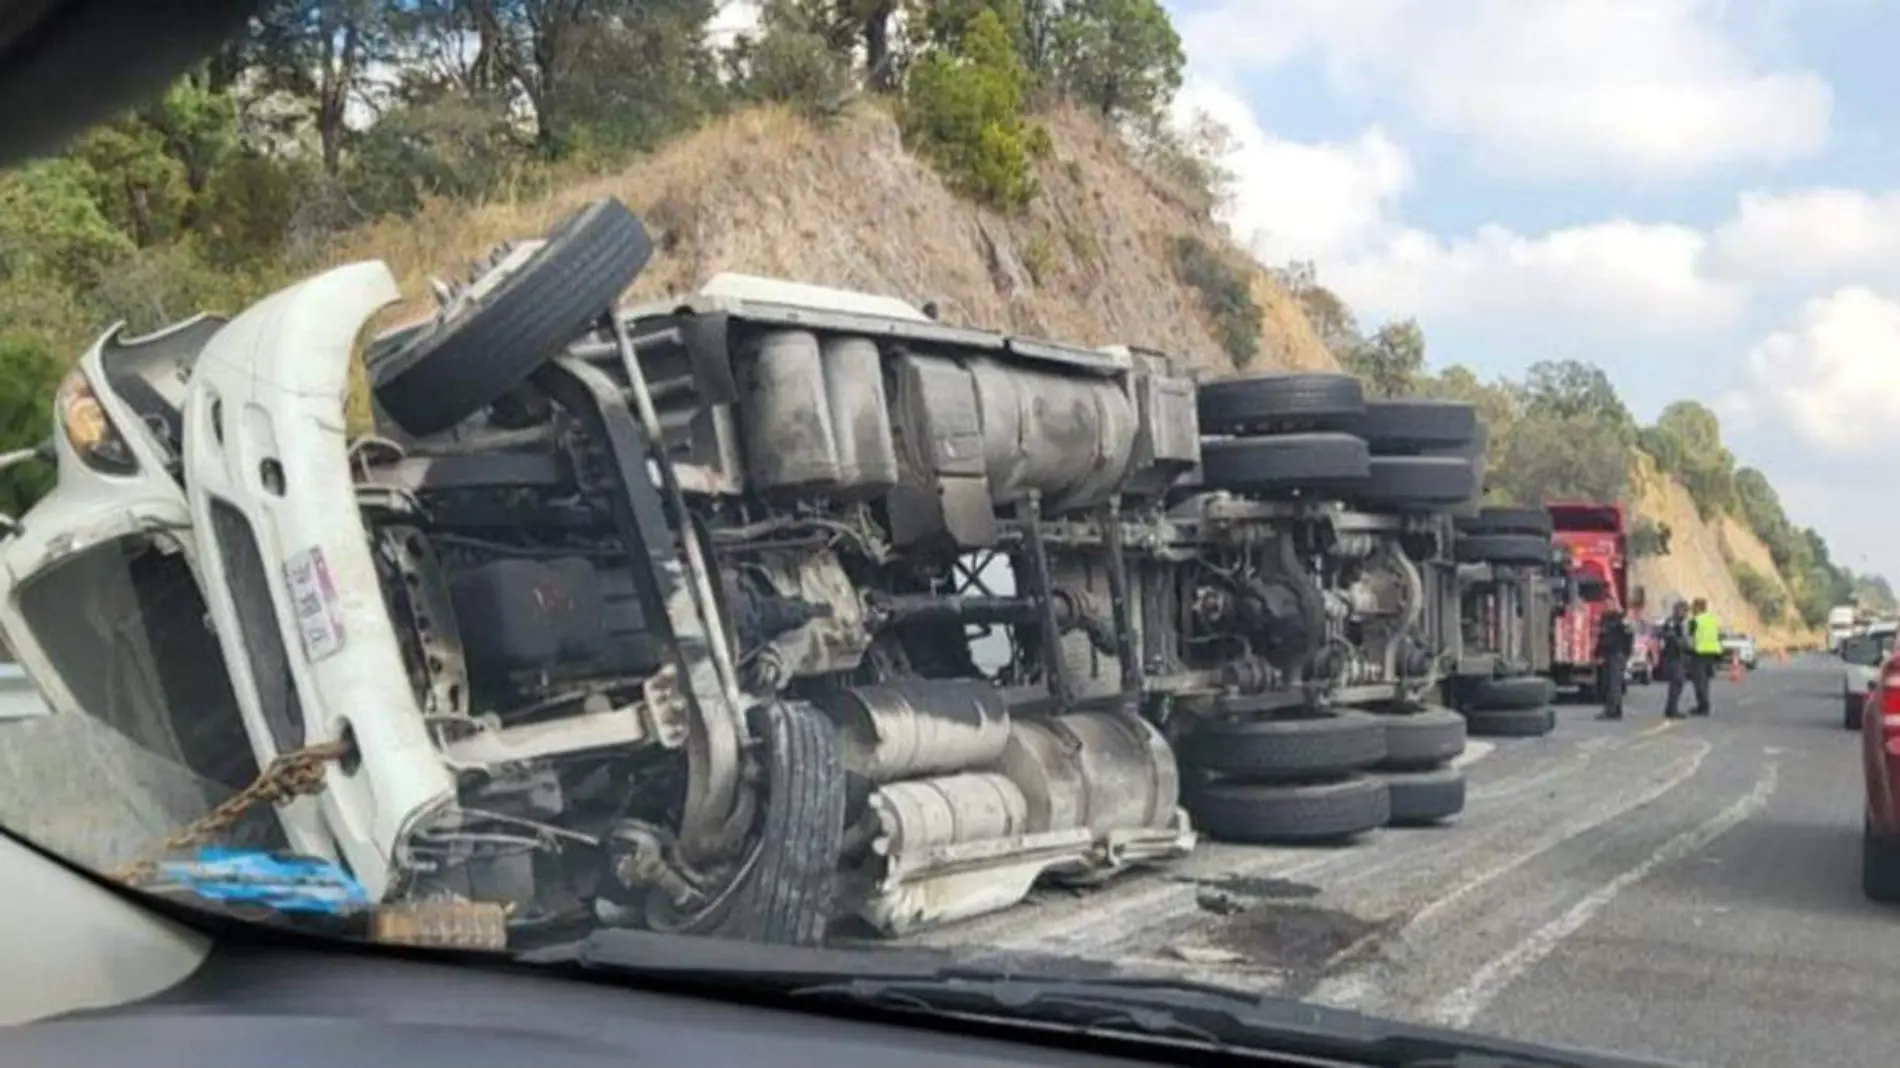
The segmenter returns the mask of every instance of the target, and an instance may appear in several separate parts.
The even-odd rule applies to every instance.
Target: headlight
[[[90,467],[102,473],[117,475],[130,475],[138,472],[138,463],[124,438],[112,422],[82,370],[75,368],[62,380],[56,395],[56,418],[71,448]]]

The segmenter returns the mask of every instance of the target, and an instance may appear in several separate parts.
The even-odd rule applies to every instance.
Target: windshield
[[[1078,981],[1140,975],[1513,1039],[1744,1068],[1893,1061],[1900,1045],[1892,935],[1900,885],[1900,700],[1842,626],[1893,627],[1890,390],[1900,339],[1900,211],[1887,141],[1891,6],[1533,3],[1244,4],[1236,0],[357,0],[272,3],[167,86],[0,174],[0,612],[14,672],[0,671],[0,826],[138,892],[347,944],[446,943],[530,963],[585,958],[627,931],[708,947],[734,982],[785,948],[828,947],[827,968],[873,970],[887,948],[928,948],[982,976],[1045,966]],[[1123,1031],[1148,1018],[1068,988],[988,1012],[1102,1011]],[[1627,610],[1633,642],[1598,624]]]
[[[79,714],[22,717],[0,726],[0,749],[13,759],[3,815],[6,826],[45,842],[94,867],[110,870],[135,859],[173,829],[199,817],[254,779],[257,771],[204,603],[181,548],[167,538],[139,535],[98,544],[62,560],[16,589],[18,610],[47,666],[71,692]],[[238,840],[275,841],[279,836],[271,820],[255,819],[235,831]],[[23,702],[17,689],[5,696]]]

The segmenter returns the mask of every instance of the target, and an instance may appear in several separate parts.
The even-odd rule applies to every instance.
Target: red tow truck
[[[1559,688],[1574,687],[1589,697],[1598,687],[1600,662],[1595,640],[1602,615],[1614,607],[1633,617],[1643,606],[1632,605],[1628,578],[1629,552],[1626,518],[1623,508],[1618,504],[1586,501],[1554,501],[1545,506],[1552,518],[1553,542],[1568,559],[1566,588],[1553,622],[1551,676]]]

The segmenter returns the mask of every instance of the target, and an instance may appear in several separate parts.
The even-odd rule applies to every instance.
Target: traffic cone
[[[1739,657],[1732,655],[1730,660],[1728,678],[1730,682],[1738,682],[1742,681],[1742,670]]]

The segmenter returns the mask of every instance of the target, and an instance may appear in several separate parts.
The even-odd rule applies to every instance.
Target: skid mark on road
[[[1485,964],[1462,985],[1433,1006],[1427,1014],[1433,1022],[1463,1030],[1511,984],[1589,922],[1624,891],[1664,865],[1696,853],[1765,807],[1778,782],[1778,762],[1767,763],[1751,791],[1710,819],[1670,839],[1636,866],[1629,868],[1585,896],[1565,912],[1533,932],[1508,951]]]

